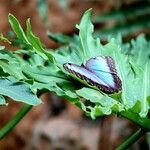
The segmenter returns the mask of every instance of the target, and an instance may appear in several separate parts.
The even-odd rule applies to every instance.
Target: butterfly
[[[114,93],[121,91],[122,87],[122,83],[118,75],[115,67],[115,63],[112,57],[108,56],[97,56],[99,57],[90,58],[85,64],[84,66],[83,64],[80,66],[75,64],[67,63],[63,64],[64,69],[74,78],[87,85],[88,86],[95,88],[105,93],[111,94]]]

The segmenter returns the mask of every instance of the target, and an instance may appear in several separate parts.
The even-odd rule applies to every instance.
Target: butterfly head
[[[71,67],[71,63],[67,63],[63,64],[64,69],[68,71]]]

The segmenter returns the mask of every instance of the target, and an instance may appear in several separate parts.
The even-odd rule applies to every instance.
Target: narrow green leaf
[[[90,9],[88,10],[87,10],[81,20],[80,24],[76,26],[79,30],[79,36],[81,41],[83,53],[84,61],[90,58],[91,57],[93,57],[101,54],[101,51],[100,42],[98,38],[96,39],[93,38],[92,35],[94,29],[93,24],[92,24],[90,19],[92,14],[92,10]]]
[[[147,114],[149,110],[149,106],[147,102],[147,98],[150,94],[150,72],[149,65],[150,65],[148,62],[145,67],[144,73],[142,77],[143,77],[143,85],[141,85],[141,92],[142,96],[141,101],[141,109],[140,116],[142,117],[146,117]]]
[[[68,7],[68,1],[66,0],[58,0],[59,5],[64,9],[66,10]]]
[[[69,43],[71,40],[72,39],[68,36],[61,33],[57,33],[47,32],[48,38],[52,40],[61,44],[69,44]]]
[[[37,0],[37,3],[39,14],[44,22],[48,24],[48,20],[49,22],[48,17],[48,7],[47,0]]]
[[[54,62],[53,54],[52,56],[51,53],[49,53],[46,51],[45,50],[43,47],[41,42],[40,39],[33,34],[31,28],[30,19],[28,19],[26,23],[27,27],[27,37],[29,41],[33,47],[35,51],[39,54],[45,59],[47,59],[47,58],[52,62]]]
[[[26,23],[27,29],[27,37],[32,46],[36,52],[40,54],[44,59],[47,59],[47,57],[44,53],[44,48],[42,47],[42,43],[41,43],[39,38],[35,36],[32,32],[30,21],[30,19],[28,19]]]
[[[21,26],[17,19],[11,14],[9,14],[8,17],[9,22],[13,30],[16,34],[19,39],[21,39],[27,43],[30,44]]]
[[[99,29],[94,32],[94,37],[99,37],[105,39],[106,39],[110,36],[116,36],[117,34],[121,34],[123,36],[128,36],[126,35],[131,34],[147,29],[149,29],[150,25],[149,16],[146,18],[140,18],[140,22],[139,19],[132,21],[122,24],[118,24],[115,26],[110,27],[108,28],[104,28],[99,30]]]
[[[107,21],[114,20],[112,21],[122,22],[126,21],[127,18],[137,18],[139,16],[145,15],[150,13],[150,6],[145,4],[143,7],[143,5],[139,6],[141,5],[138,5],[134,7],[127,7],[129,8],[123,7],[121,8],[116,10],[112,10],[103,14],[101,14],[97,16],[93,17],[93,19],[92,19],[94,23],[103,23]]]

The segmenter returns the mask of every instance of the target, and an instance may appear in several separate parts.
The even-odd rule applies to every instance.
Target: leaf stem
[[[32,107],[32,105],[25,104],[15,116],[1,129],[0,130],[0,140],[6,136],[19,122],[29,111]]]
[[[116,148],[116,150],[123,150],[127,149],[139,139],[144,135],[147,131],[143,129],[140,129],[137,131],[125,140],[121,145]]]
[[[149,127],[150,121],[150,119],[146,118],[141,118],[138,114],[134,113],[133,112],[128,110],[129,111],[124,111],[120,112],[120,116],[121,116],[130,120],[135,123],[135,124],[140,125],[141,128],[147,130],[148,133],[150,130],[150,125]]]

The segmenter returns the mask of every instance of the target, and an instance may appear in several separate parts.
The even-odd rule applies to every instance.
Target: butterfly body
[[[70,75],[77,79],[78,80],[89,86],[100,90],[106,93],[112,93],[119,92],[121,89],[122,84],[120,79],[115,68],[115,64],[113,59],[111,57],[107,56],[97,56],[99,57],[95,57],[88,60],[85,65],[81,65],[81,66],[75,64],[67,63],[63,65],[65,70],[70,73]]]

